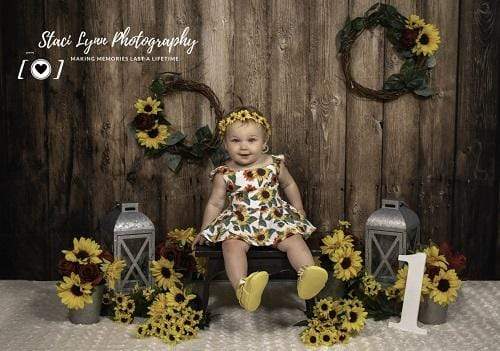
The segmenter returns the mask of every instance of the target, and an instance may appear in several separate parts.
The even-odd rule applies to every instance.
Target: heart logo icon
[[[45,64],[36,64],[35,67],[36,71],[40,74],[42,74],[47,69],[47,65]]]

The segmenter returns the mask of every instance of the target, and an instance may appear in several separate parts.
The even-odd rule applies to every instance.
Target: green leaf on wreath
[[[295,323],[293,326],[307,326],[308,324],[308,320],[306,319]]]
[[[411,50],[405,50],[401,52],[401,55],[405,58],[412,58],[413,56],[413,52],[412,54]]]
[[[181,141],[186,137],[183,133],[179,131],[176,131],[170,135],[166,142],[166,145],[171,146],[176,144]]]
[[[212,162],[216,167],[221,165],[225,159],[226,157],[226,155],[224,151],[220,145],[211,155],[210,158]]]
[[[404,89],[405,85],[401,74],[393,74],[384,82],[383,89],[387,91],[396,91]]]
[[[420,76],[417,75],[416,77],[406,84],[406,87],[411,90],[418,90],[422,89],[426,87],[426,82],[424,77]]]
[[[180,155],[172,154],[168,152],[166,152],[167,164],[168,168],[174,172],[175,173],[177,173],[179,171],[181,164],[182,158]]]
[[[165,91],[165,87],[164,87],[162,79],[158,78],[151,83],[150,90],[155,94],[159,96],[161,96]]]
[[[364,18],[360,17],[356,17],[352,22],[352,26],[356,31],[360,31],[364,28],[365,22]]]
[[[208,140],[212,139],[212,133],[210,129],[206,124],[205,126],[198,129],[195,134],[196,139],[200,142],[205,141],[203,140]]]
[[[435,93],[435,92],[432,88],[428,87],[424,87],[426,88],[414,90],[413,92],[417,95],[424,97],[428,97],[434,95]]]

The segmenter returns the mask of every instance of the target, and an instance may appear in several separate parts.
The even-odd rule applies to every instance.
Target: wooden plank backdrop
[[[431,80],[438,94],[427,101],[408,96],[384,104],[360,98],[346,90],[337,52],[336,36],[348,16],[357,17],[373,4],[373,0],[327,1],[276,0],[214,1],[149,0],[105,1],[46,1],[21,0],[2,7],[0,46],[1,139],[3,147],[1,163],[1,278],[57,279],[56,264],[62,249],[71,245],[72,236],[92,234],[115,202],[134,201],[155,224],[159,241],[172,228],[193,226],[199,228],[210,189],[208,174],[213,165],[185,164],[177,176],[169,171],[165,159],[146,160],[128,125],[134,114],[134,100],[148,96],[148,85],[159,71],[176,71],[212,86],[226,110],[242,102],[256,107],[269,117],[272,126],[271,153],[284,153],[291,172],[299,186],[308,217],[318,228],[319,235],[330,231],[341,217],[351,220],[355,235],[362,238],[367,217],[380,206],[382,198],[401,198],[420,215],[423,240],[449,240],[470,259],[466,276],[471,279],[500,278],[499,159],[500,71],[499,66],[500,18],[498,1],[448,0],[387,0],[406,15],[416,13],[439,28],[442,40]],[[71,34],[74,39],[84,29],[89,37],[110,35],[130,25],[132,32],[161,38],[179,34],[188,25],[190,37],[199,41],[191,55],[180,49],[172,53],[181,59],[177,62],[97,62],[77,63],[69,61],[70,56],[83,56],[83,50],[75,47],[40,49],[36,46],[44,30],[55,30],[58,36]],[[361,83],[378,89],[389,75],[399,70],[400,62],[380,28],[365,32],[353,48],[354,77]],[[187,92],[164,100],[167,117],[188,136],[205,123],[214,129],[214,117],[205,98]],[[66,60],[61,80],[16,79],[21,59],[44,57],[53,63],[60,59]],[[124,56],[147,55],[146,48],[95,46],[93,56]],[[137,164],[143,164],[133,179],[126,176]],[[166,49],[154,49],[152,56],[168,55]]]

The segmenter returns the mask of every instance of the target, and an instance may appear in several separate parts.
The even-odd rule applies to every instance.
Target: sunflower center
[[[270,193],[267,191],[263,191],[262,194],[263,198],[267,198],[266,199],[270,197]]]
[[[258,169],[256,170],[258,171],[256,171],[259,176],[263,176],[267,173],[266,172],[264,169],[260,168]]]
[[[312,343],[316,343],[316,339],[317,340],[315,336],[311,336],[310,338],[310,342]]]
[[[355,323],[357,320],[357,313],[353,312],[350,313],[349,322],[351,323]]]
[[[450,285],[449,281],[445,279],[441,279],[438,284],[438,290],[440,290],[442,292],[447,292],[449,290],[450,286]]]
[[[332,319],[333,319],[335,318],[337,314],[335,310],[331,310],[329,313],[329,317]]]
[[[158,136],[159,133],[157,128],[156,128],[154,129],[153,129],[147,132],[147,133],[150,138],[154,138]]]
[[[326,304],[322,304],[324,305],[321,305],[321,309],[324,311],[328,309],[328,306]]]
[[[174,339],[176,338],[172,335],[169,335],[169,339],[172,341],[176,340]]]
[[[325,335],[324,334],[323,339],[325,342],[329,342],[330,340],[330,339],[329,335]]]
[[[144,111],[147,112],[151,112],[153,109],[151,105],[145,105],[144,107]]]
[[[89,257],[88,251],[87,253],[85,250],[80,250],[76,255],[77,258],[80,259],[84,259]]]
[[[339,339],[340,341],[344,341],[346,337],[344,334],[340,334]]]
[[[184,301],[185,299],[184,295],[179,293],[180,294],[176,294],[175,299],[176,302],[180,303]]]
[[[422,45],[425,45],[429,43],[429,38],[426,34],[422,34],[422,35],[420,39],[421,40],[419,40]]]
[[[349,257],[345,257],[345,259],[344,257],[341,263],[341,267],[344,269],[346,269],[350,267],[351,265],[351,259]]]
[[[71,291],[73,295],[78,296],[78,297],[83,295],[83,294],[79,286],[74,285],[71,287]]]
[[[171,276],[171,272],[169,268],[165,267],[163,268],[162,268],[161,272],[164,278],[169,279]]]

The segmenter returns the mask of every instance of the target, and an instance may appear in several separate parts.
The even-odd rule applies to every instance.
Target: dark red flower
[[[419,33],[419,29],[411,29],[405,28],[402,33],[401,40],[401,45],[405,48],[407,49],[411,48],[415,45],[416,37],[417,39]]]
[[[155,117],[152,115],[148,114],[140,113],[135,118],[133,123],[136,129],[143,130],[143,131],[148,130],[154,127],[155,123]]]
[[[175,266],[179,265],[181,252],[180,252],[175,244],[167,242],[163,242],[156,246],[156,257],[158,258],[163,257],[168,260],[174,262],[174,266]]]
[[[103,275],[99,268],[97,264],[91,263],[83,265],[80,265],[79,270],[79,275],[81,279],[82,283],[92,283],[92,287],[97,285],[102,281]]]
[[[465,267],[466,263],[466,257],[462,254],[454,250],[450,244],[446,240],[439,245],[439,250],[445,257],[448,262],[449,269],[454,269],[458,273],[462,271]]]
[[[57,268],[59,273],[64,276],[70,276],[72,272],[73,273],[77,273],[78,269],[78,263],[65,260],[63,257],[59,262]]]

